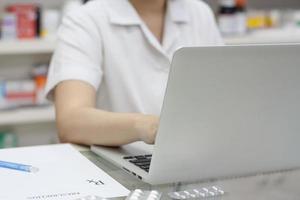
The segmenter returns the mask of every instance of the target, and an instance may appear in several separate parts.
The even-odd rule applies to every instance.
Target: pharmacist
[[[62,141],[89,145],[96,144],[110,146],[117,146],[137,141],[143,141],[150,144],[154,143],[169,72],[172,56],[177,49],[188,46],[202,46],[221,45],[222,41],[211,9],[204,2],[197,0],[93,0],[64,17],[63,22],[58,34],[59,42],[50,66],[46,91],[47,97],[55,102],[56,118],[59,135]]]

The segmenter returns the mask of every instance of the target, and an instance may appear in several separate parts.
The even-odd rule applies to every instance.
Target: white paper
[[[130,193],[128,190],[95,165],[82,155],[70,145],[66,144],[67,145],[57,145],[8,149],[0,150],[0,160],[4,161],[30,165],[39,169],[38,173],[31,173],[25,172],[2,168],[0,166],[0,200],[71,200],[85,196],[94,195],[106,198],[126,196]]]

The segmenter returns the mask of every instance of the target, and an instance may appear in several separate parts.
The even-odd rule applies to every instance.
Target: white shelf
[[[239,36],[225,37],[225,44],[231,45],[246,44],[264,44],[285,43],[300,43],[300,30],[298,29],[292,29],[288,30],[266,30],[254,32],[250,34]]]
[[[275,36],[239,36],[235,37],[225,38],[225,44],[229,45],[248,44],[265,44],[284,43],[300,43],[300,35],[298,36]]]
[[[0,111],[0,126],[9,126],[13,125],[30,124],[48,122],[54,122],[55,120],[55,115],[54,108],[49,106],[49,107],[26,108],[25,108],[8,111]]]
[[[35,39],[33,40],[10,40],[4,41],[6,40],[0,40],[0,55],[4,55],[33,54],[52,54],[54,51],[57,42],[53,41],[40,39]]]
[[[300,29],[293,29],[289,30],[265,30],[253,32],[253,33],[241,36],[237,36],[225,37],[225,43],[229,45],[246,44],[257,44],[280,43],[300,43]],[[0,40],[0,55],[20,55],[41,54],[52,54],[55,49],[56,43],[55,41],[39,39],[33,40],[16,40],[6,41]]]

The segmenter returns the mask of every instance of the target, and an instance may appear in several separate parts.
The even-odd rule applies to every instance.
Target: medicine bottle
[[[236,7],[236,3],[235,0],[219,0],[219,26],[220,30],[223,35],[231,35],[236,33],[236,15],[235,15],[237,11]]]
[[[247,18],[246,7],[247,1],[245,0],[236,0],[236,33],[242,35],[242,34],[246,34],[247,30]]]

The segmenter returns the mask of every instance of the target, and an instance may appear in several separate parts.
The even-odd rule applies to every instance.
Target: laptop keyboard
[[[123,157],[124,159],[140,168],[147,172],[149,172],[150,165],[151,161],[152,155],[141,155],[137,156],[127,156]]]

